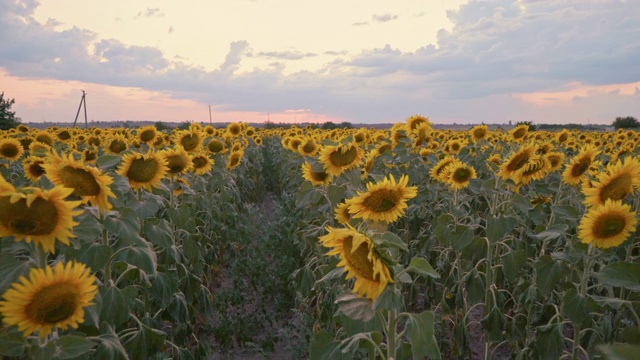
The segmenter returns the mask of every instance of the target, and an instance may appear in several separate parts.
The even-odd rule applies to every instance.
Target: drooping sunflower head
[[[33,241],[46,251],[54,253],[56,240],[69,246],[69,238],[74,237],[72,230],[77,223],[73,221],[73,216],[81,214],[81,210],[74,210],[81,202],[64,200],[73,190],[58,185],[49,190],[43,190],[39,188],[25,188],[19,191],[2,184],[7,182],[3,179],[0,183],[0,236],[13,236],[16,241],[24,240],[29,243]]]
[[[161,154],[150,151],[145,154],[133,153],[124,155],[120,166],[116,172],[117,173],[128,178],[130,186],[135,190],[142,188],[149,190],[160,185],[161,180],[165,177],[168,171],[167,160]]]
[[[407,200],[414,198],[417,194],[417,187],[413,186],[408,186],[408,177],[404,174],[397,183],[393,175],[389,175],[388,177],[377,183],[367,183],[367,192],[362,192],[358,191],[356,196],[345,201],[349,206],[349,212],[356,218],[361,218],[367,220],[391,223],[395,221],[401,217],[407,207]]]
[[[582,180],[597,156],[601,152],[593,146],[587,144],[567,165],[563,174],[563,181],[568,184],[573,185],[577,185]]]
[[[603,205],[608,200],[622,200],[634,191],[634,189],[640,189],[640,161],[633,157],[627,157],[622,161],[617,161],[608,165],[606,171],[602,172],[597,175],[597,180],[593,182],[591,187],[583,187],[582,191],[585,196],[584,205],[593,206]]]
[[[445,172],[448,166],[455,162],[456,158],[452,156],[448,155],[438,161],[438,163],[430,169],[429,173],[432,178],[438,181],[442,182],[446,182],[446,179],[444,177]]]
[[[67,128],[63,128],[58,130],[55,134],[56,138],[56,141],[64,143],[72,142],[74,138],[74,137],[71,130]]]
[[[535,146],[526,145],[521,147],[518,151],[514,153],[504,161],[497,175],[502,177],[504,181],[510,178],[514,180],[514,182],[519,183],[520,179],[520,173],[524,171],[525,167],[530,161],[534,160],[539,156],[535,153],[536,149]]]
[[[578,228],[578,236],[583,244],[591,244],[600,248],[608,248],[621,245],[624,242],[635,232],[637,221],[635,212],[631,211],[631,207],[618,200],[613,200],[607,199],[603,205],[591,207],[582,219]]]
[[[194,155],[191,155],[191,159],[193,167],[192,169],[195,173],[199,175],[203,175],[211,170],[215,162],[205,153],[199,153]]]
[[[222,153],[226,152],[226,144],[222,141],[216,138],[212,138],[207,144],[206,147],[207,151],[208,151],[213,154]]]
[[[363,234],[352,228],[337,229],[338,228],[327,227],[328,234],[320,237],[319,240],[323,246],[332,249],[326,254],[329,256],[338,255],[340,260],[336,267],[343,267],[346,274],[346,280],[355,278],[353,291],[361,297],[365,297],[373,302],[380,296],[388,284],[394,282],[392,278],[388,267],[375,252],[373,241]]]
[[[45,174],[45,170],[42,166],[45,162],[43,158],[32,156],[28,156],[22,162],[24,170],[24,176],[28,179],[33,183],[37,182],[40,177]]]
[[[332,176],[326,172],[322,171],[314,171],[312,165],[305,161],[302,165],[302,175],[304,179],[310,182],[314,186],[326,186],[331,182]]]
[[[334,211],[335,218],[338,222],[339,223],[344,225],[348,225],[350,220],[352,216],[349,212],[349,205],[344,202],[341,203],[337,205]]]
[[[43,338],[50,334],[54,327],[64,330],[71,328],[77,329],[78,325],[84,322],[84,308],[90,306],[97,292],[96,280],[89,269],[83,264],[70,261],[66,265],[59,261],[53,268],[47,265],[44,269],[40,268],[31,268],[29,278],[21,277],[19,282],[13,283],[11,288],[4,293],[3,299],[0,303],[0,310],[7,325],[18,327],[25,337],[39,330],[39,336]]]
[[[161,156],[166,159],[167,163],[168,171],[171,174],[182,174],[188,171],[192,168],[192,162],[187,151],[180,145],[176,145],[171,149],[167,149],[160,152]]]
[[[148,126],[140,127],[137,131],[136,137],[139,142],[142,143],[149,144],[153,144],[156,140],[156,139],[159,135],[158,131],[154,125],[152,125]]]
[[[24,154],[24,150],[21,144],[17,139],[11,138],[6,138],[4,139],[0,139],[0,159],[7,159],[11,161],[17,160]]]
[[[364,152],[362,149],[355,144],[351,143],[347,144],[343,144],[332,146],[327,146],[320,151],[319,160],[323,165],[327,173],[334,176],[338,176],[343,172],[358,166],[362,163]]]
[[[235,137],[235,136],[239,136],[242,132],[242,125],[239,123],[231,122],[233,123],[228,124],[226,128],[227,132],[228,133]]]
[[[235,152],[233,152],[228,156],[226,168],[229,170],[232,170],[239,166],[242,158],[244,156],[244,152],[245,151],[242,150]]]
[[[100,211],[109,211],[112,207],[108,199],[108,197],[115,198],[114,194],[111,190],[109,186],[113,181],[111,176],[104,174],[96,168],[85,165],[81,162],[74,160],[73,155],[69,154],[60,156],[53,152],[42,167],[45,171],[47,178],[57,185],[61,185],[67,188],[73,189],[73,195],[80,197],[85,204],[90,203],[98,207]]]
[[[539,180],[543,178],[549,171],[551,167],[551,164],[548,159],[544,156],[537,156],[525,166],[520,174],[520,181],[524,186],[533,180]]]

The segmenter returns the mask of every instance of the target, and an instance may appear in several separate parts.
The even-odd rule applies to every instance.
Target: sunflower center
[[[168,165],[170,174],[171,173],[178,173],[182,171],[186,168],[187,164],[187,161],[180,155],[176,155],[178,156],[171,156],[167,157]]]
[[[148,142],[154,139],[156,134],[154,130],[144,130],[140,135],[140,139],[144,142]]]
[[[368,196],[364,200],[362,204],[369,210],[375,212],[385,212],[390,210],[394,208],[400,199],[400,195],[397,191],[385,189],[381,189],[370,192]]]
[[[240,159],[240,157],[235,153],[230,157],[229,161],[230,167],[234,167],[235,166],[239,163]]]
[[[58,138],[62,140],[69,140],[71,138],[71,134],[68,131],[64,130],[58,134]]]
[[[109,150],[114,153],[118,154],[123,151],[126,150],[126,144],[124,141],[118,140],[113,140],[109,146]]]
[[[202,157],[196,157],[192,159],[192,160],[194,167],[197,169],[201,168],[207,165],[207,163],[208,163],[206,159]]]
[[[391,149],[391,145],[390,144],[387,144],[380,146],[378,149],[379,154],[383,154],[386,151]]]
[[[514,139],[518,139],[523,137],[527,132],[528,131],[524,128],[519,128],[521,129],[516,130],[513,134]]]
[[[527,152],[523,152],[525,153],[518,154],[513,158],[507,166],[507,170],[512,171],[516,171],[520,169],[526,164],[528,163],[529,159],[529,153]]]
[[[339,167],[351,165],[355,160],[357,156],[357,149],[352,145],[347,151],[343,152],[339,150],[333,151],[330,155],[330,160],[333,165]]]
[[[454,151],[459,151],[460,149],[460,144],[458,143],[455,143],[451,144],[451,150]]]
[[[191,134],[187,134],[181,139],[180,143],[186,151],[190,151],[194,149],[198,146],[199,142],[199,139],[197,135]]]
[[[100,192],[100,187],[95,178],[91,173],[83,169],[73,168],[67,166],[59,173],[65,187],[74,188],[74,194],[78,196],[97,196]]]
[[[222,151],[223,149],[223,145],[220,141],[214,140],[207,144],[207,149],[213,153],[216,153]]]
[[[12,204],[9,197],[2,197],[0,200],[0,222],[13,233],[21,235],[32,235],[34,236],[51,234],[55,229],[58,219],[58,212],[56,206],[52,203],[44,199],[39,197],[34,200],[29,208],[27,205],[26,199],[22,199]]]
[[[145,159],[141,157],[133,160],[127,173],[127,177],[131,180],[140,183],[147,183],[153,179],[156,174],[158,170],[159,165],[156,159]]]
[[[314,152],[316,147],[315,148],[315,144],[312,142],[307,142],[303,148],[302,147],[303,152],[308,154]]]
[[[574,164],[572,168],[571,173],[573,177],[578,177],[584,174],[584,173],[589,167],[591,163],[591,159],[589,158],[584,158],[579,160],[576,164]]]
[[[486,134],[485,130],[483,129],[479,129],[475,131],[474,132],[473,136],[477,139],[483,139]]]
[[[10,158],[12,158],[18,155],[18,149],[15,145],[11,144],[4,144],[0,149],[0,154],[5,157]]]
[[[28,168],[29,173],[35,177],[39,177],[45,174],[45,172],[44,168],[40,165],[44,163],[41,161],[39,161],[34,163]]]
[[[616,200],[620,200],[627,196],[631,192],[632,188],[632,176],[629,174],[621,174],[621,175],[613,179],[606,185],[601,189],[600,194],[600,198],[603,203],[608,199]]]
[[[624,230],[626,223],[626,219],[622,216],[618,214],[609,214],[604,216],[599,217],[594,223],[593,228],[593,232],[597,237],[602,238],[607,238],[615,236],[619,234]]]
[[[463,183],[469,180],[471,176],[471,172],[469,169],[463,168],[458,168],[460,169],[456,169],[453,175],[453,180],[458,183]]]
[[[317,181],[325,181],[328,177],[329,175],[325,172],[311,172],[311,174],[314,180]]]
[[[25,311],[29,319],[38,324],[56,324],[69,318],[75,313],[79,304],[78,293],[76,288],[73,284],[65,283],[58,283],[43,288],[36,293],[26,307]]]
[[[372,281],[379,281],[374,278],[374,263],[368,259],[369,251],[368,247],[365,243],[361,243],[359,247],[354,251],[352,253],[353,241],[352,235],[345,239],[343,244],[344,248],[344,256],[348,263],[351,270],[356,273],[357,277],[366,279]]]
[[[547,158],[550,162],[551,163],[551,167],[556,167],[560,162],[560,157],[558,156],[548,156]]]

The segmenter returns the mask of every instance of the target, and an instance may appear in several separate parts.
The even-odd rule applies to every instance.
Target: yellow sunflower
[[[133,153],[127,154],[122,157],[122,161],[120,166],[116,172],[117,173],[128,178],[131,188],[135,190],[142,188],[149,190],[160,185],[161,180],[165,177],[168,171],[167,161],[164,157],[157,153],[150,151],[145,154]]]
[[[312,157],[316,155],[320,147],[319,146],[312,137],[308,137],[304,139],[303,139],[302,143],[298,146],[297,150],[301,155],[306,156],[310,156]]]
[[[111,137],[105,141],[104,149],[106,153],[111,154],[118,155],[128,149],[129,142],[125,136],[121,134],[116,134]]]
[[[0,159],[4,158],[12,161],[18,160],[23,154],[24,150],[20,142],[13,138],[7,138],[3,139],[0,139]]]
[[[549,152],[545,154],[545,156],[550,163],[550,167],[549,172],[554,172],[559,169],[561,168],[564,163],[565,158],[565,154],[562,152]]]
[[[314,171],[312,167],[309,163],[305,161],[302,165],[302,175],[304,179],[310,182],[314,186],[324,186],[328,185],[331,181],[332,176],[324,171]]]
[[[343,202],[336,206],[336,207],[334,211],[335,219],[340,223],[344,225],[348,225],[351,218],[351,214],[349,212],[349,206],[347,203]]]
[[[485,138],[487,136],[488,132],[488,127],[485,125],[477,125],[470,130],[470,134],[473,141],[478,141]]]
[[[608,165],[606,171],[598,174],[597,180],[592,182],[592,187],[583,187],[582,191],[585,196],[584,205],[591,206],[603,205],[607,199],[616,200],[622,200],[636,189],[640,188],[640,161],[632,157],[627,157],[622,161],[618,160],[617,162]]]
[[[182,147],[186,152],[191,153],[198,152],[202,146],[203,138],[200,132],[198,131],[183,130],[176,132],[174,142]]]
[[[226,128],[227,132],[228,133],[233,136],[239,136],[242,132],[242,128],[243,128],[241,123],[235,123],[231,122],[233,123],[228,124]]]
[[[38,131],[35,135],[35,141],[36,141],[52,146],[54,142],[54,138],[53,137],[49,132],[45,130],[40,130],[42,131]]]
[[[338,228],[327,227],[328,234],[320,237],[319,241],[325,247],[332,249],[327,252],[327,256],[339,255],[340,261],[336,267],[343,267],[347,274],[346,277],[347,280],[355,278],[354,286],[353,290],[361,297],[365,297],[374,302],[384,290],[388,284],[393,282],[389,269],[383,262],[380,257],[376,254],[372,240],[361,233],[352,228],[336,229]]]
[[[529,125],[523,124],[517,126],[513,129],[509,131],[509,135],[511,136],[511,140],[516,142],[520,142],[524,140],[526,135],[527,135],[529,129]]]
[[[84,322],[84,308],[93,305],[92,301],[97,293],[96,278],[91,274],[91,270],[83,264],[70,261],[65,265],[60,261],[53,268],[47,265],[44,269],[40,268],[31,268],[28,279],[21,275],[19,282],[13,283],[11,288],[4,293],[3,299],[0,303],[0,313],[2,313],[4,322],[9,326],[17,326],[25,337],[39,330],[39,336],[43,338],[50,334],[55,326],[63,331],[69,328],[77,329],[78,325]]]
[[[551,168],[551,164],[547,158],[543,156],[535,158],[531,161],[525,166],[520,174],[520,182],[525,185],[529,183],[533,180],[539,180],[544,178],[549,172]]]
[[[214,160],[209,157],[206,153],[202,152],[194,155],[190,155],[192,164],[192,171],[199,175],[203,175],[212,170],[214,164]]]
[[[595,158],[600,152],[593,146],[587,145],[567,164],[563,174],[563,182],[572,185],[577,185],[585,176]]]
[[[415,115],[408,117],[405,122],[404,126],[403,126],[406,134],[412,134],[414,130],[418,128],[420,124],[425,124],[431,127],[431,123],[427,116],[426,117],[419,115]]]
[[[13,236],[16,241],[25,240],[28,244],[32,241],[48,252],[55,253],[56,239],[66,245],[70,244],[68,239],[75,236],[71,230],[77,223],[73,221],[73,217],[80,214],[82,210],[73,210],[82,202],[78,201],[65,201],[64,199],[74,191],[59,185],[50,190],[43,190],[39,188],[26,187],[19,192],[0,175],[0,237],[7,236]]]
[[[352,143],[347,144],[343,144],[332,146],[327,146],[322,149],[319,156],[319,161],[322,162],[327,173],[334,176],[338,176],[343,172],[358,166],[363,162],[364,151],[359,147]]]
[[[474,168],[467,164],[463,163],[459,161],[455,161],[447,167],[443,176],[446,180],[445,182],[452,190],[456,190],[461,189],[468,187],[470,180],[477,178],[476,172]]]
[[[34,183],[37,182],[40,177],[45,174],[45,170],[42,166],[44,163],[44,159],[38,157],[32,156],[28,156],[22,161],[24,172],[24,176],[32,182]]]
[[[363,218],[364,220],[381,221],[388,223],[394,222],[404,214],[404,211],[407,207],[407,200],[414,198],[417,194],[417,187],[413,186],[407,186],[409,178],[404,174],[397,183],[393,175],[390,175],[381,182],[375,184],[371,183],[367,183],[367,192],[362,192],[358,191],[356,196],[345,201],[349,206],[349,212],[356,218]]]
[[[436,180],[441,182],[445,182],[447,180],[443,176],[447,167],[455,162],[457,159],[452,156],[448,155],[438,161],[438,163],[430,169],[429,173],[431,177]]]
[[[151,126],[140,127],[137,131],[137,140],[141,143],[149,144],[153,144],[156,140],[156,138],[160,135],[158,131],[154,125],[149,125]]]
[[[632,234],[635,232],[637,221],[635,212],[631,211],[631,206],[624,204],[619,200],[613,200],[607,199],[603,205],[591,207],[582,219],[578,228],[578,235],[582,243],[589,244],[593,243],[595,247],[604,248],[608,248],[620,245]]]
[[[73,136],[69,128],[64,128],[59,130],[55,133],[56,138],[57,142],[68,143],[73,141]]]
[[[520,174],[526,169],[526,165],[540,157],[536,153],[536,146],[525,145],[517,152],[513,154],[503,162],[497,175],[501,177],[504,181],[510,178],[517,184],[520,183]]]
[[[91,147],[84,149],[81,155],[81,160],[82,162],[87,164],[91,163],[92,164],[96,162],[98,155],[98,150],[92,147]]]
[[[113,181],[110,175],[103,174],[101,170],[90,166],[86,166],[82,163],[74,159],[72,154],[59,156],[53,152],[42,167],[45,170],[46,176],[52,183],[73,189],[73,195],[77,196],[82,198],[83,203],[95,205],[102,212],[110,210],[112,206],[107,198],[116,198],[109,186]]]
[[[226,152],[226,144],[222,141],[219,140],[215,138],[213,138],[207,143],[206,148],[206,150],[213,154],[222,153]]]
[[[188,153],[181,145],[175,145],[174,148],[160,151],[160,156],[166,159],[167,163],[168,171],[171,174],[181,174],[185,173],[191,169],[193,165]]]
[[[228,158],[226,167],[228,170],[232,170],[239,166],[242,158],[244,156],[244,152],[245,151],[241,150],[240,151],[234,152],[231,153]]]

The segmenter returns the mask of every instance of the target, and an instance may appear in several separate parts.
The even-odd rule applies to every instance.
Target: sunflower
[[[319,240],[324,247],[331,248],[331,250],[327,252],[326,256],[339,255],[340,261],[336,267],[343,267],[347,274],[346,277],[347,280],[355,278],[354,287],[354,291],[361,297],[365,297],[374,302],[384,290],[388,283],[394,283],[389,270],[375,251],[373,241],[363,234],[352,228],[338,229],[327,226],[328,234],[320,237]]]
[[[257,146],[261,146],[263,142],[262,138],[260,136],[256,135],[255,134],[252,138],[254,142]]]
[[[42,166],[45,161],[41,158],[33,156],[28,156],[22,161],[24,172],[24,176],[28,179],[33,183],[37,182],[40,177],[45,174],[45,170]]]
[[[302,143],[298,146],[297,150],[301,155],[306,156],[310,156],[312,157],[316,155],[319,149],[319,146],[312,137],[308,137],[304,139],[303,139]]]
[[[324,186],[328,185],[331,181],[332,176],[324,171],[314,171],[312,167],[309,163],[305,161],[302,165],[302,175],[304,179],[310,182],[314,186]]]
[[[462,149],[466,146],[465,142],[458,139],[450,139],[445,145],[445,150],[444,152],[448,154],[459,154]]]
[[[470,130],[470,134],[473,141],[478,141],[485,138],[488,132],[488,127],[485,125],[477,125]]]
[[[24,150],[21,144],[18,140],[11,138],[7,138],[3,139],[0,139],[0,159],[4,158],[13,161],[17,160],[21,157],[24,152]]]
[[[362,163],[364,152],[360,147],[352,143],[347,144],[342,144],[334,146],[327,146],[321,150],[319,157],[320,162],[322,162],[327,173],[334,176],[338,176],[343,172],[358,166]]]
[[[568,184],[573,185],[577,185],[585,176],[595,158],[599,153],[601,152],[591,145],[587,145],[574,157],[566,167],[563,173],[563,181]]]
[[[536,148],[535,146],[525,145],[517,152],[513,154],[503,162],[497,175],[501,177],[504,180],[511,178],[517,185],[520,181],[520,174],[524,171],[527,164],[539,157],[539,155],[535,154]]]
[[[533,180],[539,180],[543,178],[549,172],[551,168],[551,164],[547,158],[543,156],[534,159],[527,164],[525,166],[520,174],[520,182],[525,185],[529,183]]]
[[[525,124],[522,124],[517,126],[513,129],[509,131],[509,135],[511,136],[511,140],[516,142],[520,142],[523,141],[528,132],[529,128],[529,126]]]
[[[221,141],[217,139],[214,138],[210,140],[210,141],[206,146],[206,150],[213,154],[222,153],[226,152],[226,147],[225,142]]]
[[[358,191],[356,197],[348,199],[345,201],[349,206],[349,212],[356,218],[363,218],[364,220],[381,221],[388,223],[394,222],[403,215],[405,207],[407,208],[407,200],[414,198],[417,194],[417,187],[413,186],[407,186],[409,178],[404,174],[397,183],[392,174],[382,180],[384,181],[375,184],[371,183],[367,183],[367,192],[362,192]]]
[[[571,134],[570,133],[567,129],[563,129],[562,131],[557,134],[555,138],[556,142],[560,143],[561,144],[567,142],[569,139]]]
[[[111,137],[105,141],[104,151],[109,154],[119,155],[128,148],[128,142],[127,138],[123,136],[125,135],[120,134],[116,134]]]
[[[239,123],[235,123],[231,122],[233,123],[228,124],[226,128],[226,132],[235,137],[235,136],[239,136],[242,132],[242,125]]]
[[[90,202],[97,207],[102,212],[110,210],[112,206],[109,202],[108,197],[116,197],[109,187],[113,180],[109,175],[104,174],[96,168],[90,166],[86,166],[82,163],[74,159],[72,154],[59,156],[53,152],[42,167],[45,170],[46,176],[52,183],[73,189],[73,195],[77,196],[82,198],[83,203],[87,204]]]
[[[10,326],[16,325],[25,337],[39,330],[39,336],[43,338],[50,334],[54,327],[64,330],[70,328],[77,329],[78,325],[84,322],[84,308],[93,305],[92,301],[97,293],[96,278],[84,264],[71,261],[65,265],[60,261],[53,268],[47,265],[44,269],[40,268],[31,268],[28,279],[23,276],[6,291],[0,304],[0,313],[2,313],[4,322]]]
[[[149,190],[160,185],[161,180],[165,177],[168,171],[167,165],[167,161],[164,157],[157,153],[150,151],[145,154],[133,153],[127,154],[122,157],[122,161],[120,166],[116,172],[117,173],[128,178],[130,186],[135,190],[142,188]]]
[[[166,159],[168,168],[168,172],[171,174],[181,174],[185,173],[191,169],[193,165],[188,153],[181,145],[175,145],[173,149],[168,149],[160,151],[160,156]]]
[[[603,205],[608,199],[615,200],[622,200],[636,189],[640,188],[640,161],[632,157],[627,157],[622,161],[607,165],[607,170],[601,173],[597,176],[597,180],[593,182],[591,188],[583,187],[582,191],[585,196],[584,205],[591,206]]]
[[[16,241],[25,240],[28,244],[32,241],[47,251],[54,253],[56,240],[69,246],[69,238],[74,236],[72,230],[77,223],[73,221],[73,216],[78,215],[83,211],[73,210],[82,202],[63,200],[74,191],[59,185],[49,190],[28,187],[18,191],[0,175],[0,237],[7,236],[13,236]]]
[[[447,183],[452,190],[456,190],[461,189],[468,187],[470,180],[477,178],[476,172],[474,168],[467,164],[463,163],[459,161],[455,161],[447,167],[443,176],[446,180],[445,183]]]
[[[32,155],[40,157],[44,157],[48,154],[49,150],[51,147],[48,145],[44,143],[38,141],[34,141],[30,143],[29,148],[29,153]]]
[[[214,162],[211,158],[204,153],[199,153],[194,155],[190,155],[192,164],[193,165],[192,169],[195,173],[199,175],[203,175],[211,170],[213,166]]]
[[[203,140],[201,133],[198,131],[183,130],[176,133],[174,137],[174,142],[182,147],[186,152],[191,153],[197,152],[201,149]]]
[[[92,163],[92,164],[96,162],[98,155],[98,150],[92,147],[91,147],[84,149],[81,155],[81,161],[84,163],[89,164],[87,163]]]
[[[151,126],[147,126],[139,128],[137,132],[137,140],[141,143],[149,144],[153,144],[156,140],[159,134],[157,128],[153,125],[149,125]]]
[[[65,143],[68,143],[73,141],[73,136],[71,131],[67,128],[64,128],[59,130],[55,133],[56,139],[57,141]]]
[[[447,167],[457,160],[452,156],[448,155],[438,161],[438,163],[430,169],[429,173],[432,178],[441,182],[445,182],[446,180],[443,176]]]
[[[335,219],[340,223],[344,225],[348,225],[350,220],[351,220],[351,215],[349,212],[349,206],[346,202],[341,202],[335,209],[334,211]]]
[[[426,117],[419,115],[414,115],[406,119],[406,123],[404,125],[404,129],[406,134],[412,134],[414,130],[418,128],[419,125],[424,124],[428,125],[430,128],[431,124],[430,120]]]
[[[52,146],[54,142],[54,138],[53,137],[48,131],[44,130],[40,131],[38,131],[35,135],[35,141],[36,141]]]
[[[244,155],[244,150],[239,150],[241,151],[233,152],[231,153],[228,158],[226,167],[228,170],[232,170],[239,166],[241,160]]]
[[[562,152],[549,152],[545,154],[545,155],[547,159],[550,163],[551,168],[550,166],[549,172],[554,172],[559,169],[561,168],[564,163],[565,158],[565,154]]]
[[[608,248],[620,245],[636,230],[635,226],[637,222],[636,213],[632,211],[629,205],[623,203],[619,200],[615,200],[607,199],[603,205],[591,207],[582,219],[578,228],[578,235],[582,243],[589,244],[593,243],[596,247],[603,248]]]

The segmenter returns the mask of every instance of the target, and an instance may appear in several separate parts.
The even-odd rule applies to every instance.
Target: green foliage
[[[15,104],[15,99],[4,99],[4,91],[0,95],[0,130],[6,130],[17,127],[21,119],[15,116],[15,111],[11,111],[11,107]]]
[[[617,117],[612,124],[616,130],[621,129],[635,129],[640,128],[640,121],[634,117],[630,116],[626,116],[628,117]]]
[[[522,125],[527,125],[529,131],[535,131],[537,130],[537,126],[532,123],[534,122],[530,121],[520,121],[515,124],[516,127]]]

